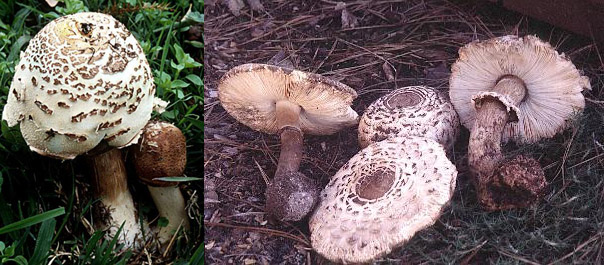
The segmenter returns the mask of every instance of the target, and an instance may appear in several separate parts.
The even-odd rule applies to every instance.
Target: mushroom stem
[[[303,140],[303,135],[300,129],[291,127],[284,127],[280,135],[281,141],[281,149],[277,169],[274,176],[278,176],[283,174],[286,172],[294,172],[298,171],[301,161],[302,156]]]
[[[268,184],[266,195],[266,211],[281,220],[288,220],[297,221],[305,217],[311,210],[317,200],[318,193],[316,182],[298,171],[302,156],[303,134],[299,126],[299,116],[301,107],[288,101],[280,101],[276,103],[277,124],[281,131],[280,135],[281,139],[281,150],[277,168],[272,182]]]
[[[478,198],[482,205],[488,209],[494,209],[491,202],[493,197],[499,194],[489,194],[496,191],[490,189],[495,177],[495,173],[499,168],[503,160],[503,156],[501,150],[501,140],[506,124],[511,120],[518,117],[510,115],[508,109],[499,99],[492,96],[486,96],[480,100],[476,107],[476,119],[472,128],[468,148],[468,158],[470,170],[473,176]],[[496,93],[505,97],[509,100],[508,104],[516,106],[523,100],[526,90],[524,83],[521,79],[515,76],[504,76],[498,81],[493,90]]]
[[[103,216],[96,225],[98,229],[109,230],[106,235],[107,239],[115,237],[119,228],[123,223],[123,228],[119,240],[125,244],[127,248],[134,246],[139,246],[140,235],[142,235],[141,229],[136,216],[137,216],[132,197],[128,189],[127,180],[127,175],[121,152],[115,148],[111,148],[110,150],[93,156],[89,156],[88,159],[92,173],[93,182],[96,195],[100,200],[102,207],[107,210],[107,217]]]
[[[470,170],[475,174],[482,176],[491,176],[498,166],[503,157],[501,151],[501,142],[502,134],[506,125],[511,118],[506,107],[499,99],[488,96],[481,100],[480,104],[477,104],[476,117],[470,136],[468,151]],[[511,104],[517,105],[524,98],[526,91],[524,83],[521,79],[515,76],[504,76],[496,84],[493,91],[508,98]]]
[[[302,157],[303,139],[303,134],[299,126],[299,116],[301,109],[299,105],[294,104],[286,100],[276,102],[276,111],[277,115],[276,120],[278,126],[281,130],[280,136],[281,140],[281,151],[275,176],[283,175],[286,172],[294,172],[298,171]]]
[[[166,217],[169,221],[167,226],[159,228],[158,239],[162,246],[171,239],[175,232],[182,223],[183,229],[189,229],[189,221],[185,209],[185,201],[178,186],[156,187],[148,185],[148,189],[161,217]]]

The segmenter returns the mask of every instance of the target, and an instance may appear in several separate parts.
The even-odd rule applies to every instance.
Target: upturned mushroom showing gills
[[[137,221],[134,205],[128,189],[121,152],[115,149],[136,143],[144,126],[150,118],[155,103],[162,102],[154,97],[155,87],[150,67],[138,42],[125,26],[111,16],[98,13],[78,13],[53,20],[31,39],[27,48],[20,57],[2,116],[9,126],[19,125],[23,137],[32,150],[42,155],[62,159],[70,159],[95,149],[89,157],[96,191],[108,213],[108,220],[101,220],[100,228],[109,230],[108,237],[114,237],[120,225],[124,224],[123,233],[118,239],[128,247],[133,246],[142,231]]]
[[[185,201],[181,192],[176,182],[165,181],[157,180],[157,178],[166,178],[183,176],[186,164],[186,141],[185,137],[179,128],[167,122],[159,121],[151,121],[145,126],[143,135],[138,145],[133,146],[134,165],[139,179],[146,184],[160,215],[168,220],[167,226],[159,228],[158,235],[158,240],[161,246],[165,247],[168,242],[179,228],[185,229],[189,229],[189,221],[185,211]]]
[[[456,112],[446,95],[433,88],[424,86],[410,86],[397,89],[377,99],[366,109],[359,122],[358,132],[359,144],[362,149],[370,144],[392,137],[408,135],[428,137],[442,144],[447,149],[452,148],[459,131],[459,120]]]
[[[456,182],[457,171],[455,166],[449,161],[441,144],[429,138],[410,136],[390,138],[371,144],[351,158],[333,177],[320,195],[320,201],[309,221],[313,249],[331,261],[345,263],[362,263],[369,262],[386,254],[411,239],[415,233],[435,223],[442,211],[452,197]]]
[[[585,104],[582,92],[591,88],[588,78],[581,75],[571,61],[535,36],[506,36],[483,41],[475,41],[459,49],[459,58],[453,65],[450,80],[450,97],[463,125],[471,130],[468,152],[469,165],[477,189],[479,200],[485,208],[492,210],[513,208],[517,206],[525,206],[526,202],[500,204],[498,198],[517,196],[517,192],[527,191],[525,199],[531,201],[537,201],[542,190],[535,187],[545,186],[545,180],[542,168],[529,170],[522,174],[518,174],[516,183],[525,183],[529,186],[500,189],[489,189],[496,173],[509,172],[504,167],[511,166],[504,163],[500,145],[502,141],[514,140],[519,143],[531,143],[545,137],[551,137],[565,129],[572,118],[583,110]],[[539,163],[526,162],[526,157],[520,160],[525,165],[534,165]],[[506,178],[516,178],[514,175]],[[514,163],[516,169],[519,164]]]
[[[350,106],[357,95],[353,89],[343,84],[318,75],[276,66],[260,64],[245,64],[233,68],[223,76],[218,86],[219,96],[222,105],[228,113],[240,122],[255,130],[272,134],[279,134],[281,139],[281,151],[274,179],[267,187],[266,196],[266,211],[282,220],[300,220],[310,212],[315,203],[318,192],[316,182],[298,171],[302,156],[303,134],[322,135],[333,134],[342,128],[352,126],[358,123],[358,115]]]

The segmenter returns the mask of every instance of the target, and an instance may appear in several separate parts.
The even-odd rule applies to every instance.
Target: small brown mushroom
[[[455,111],[447,96],[434,88],[423,86],[410,86],[397,89],[379,98],[370,105],[365,111],[359,122],[359,144],[362,149],[372,143],[396,136],[423,136],[437,141],[443,145],[447,150],[451,149],[459,132],[459,120]]]
[[[546,137],[550,137],[565,129],[569,121],[584,108],[584,98],[581,91],[590,88],[589,80],[580,74],[571,61],[556,51],[547,43],[534,36],[519,37],[515,36],[506,36],[484,41],[475,41],[461,48],[459,52],[459,58],[453,65],[450,80],[450,98],[464,125],[471,130],[468,152],[470,170],[475,179],[478,196],[512,196],[510,192],[498,195],[485,191],[495,180],[495,173],[502,164],[503,158],[500,145],[502,141],[513,140],[520,143],[530,143]],[[546,183],[543,174],[519,174],[517,178],[530,178],[518,182],[529,184]],[[482,205],[490,209],[511,208],[507,206]],[[494,201],[490,198],[478,198],[481,202]],[[523,187],[524,190],[538,190],[538,187]],[[525,202],[517,202],[518,207],[528,204]],[[506,174],[507,170],[500,170],[498,174]],[[513,190],[520,186],[512,186]]]
[[[71,159],[88,152],[92,171],[92,179],[103,209],[108,211],[107,219],[96,223],[98,229],[108,230],[107,238],[113,238],[123,223],[123,232],[118,241],[127,247],[138,246],[142,235],[132,198],[129,192],[121,152],[117,149],[136,143],[144,126],[150,118],[155,104],[162,102],[154,97],[155,87],[150,67],[140,46],[132,34],[117,20],[106,14],[85,12],[61,17],[52,21],[31,39],[27,48],[21,55],[2,116],[9,126],[20,125],[21,132],[30,149],[42,155],[62,159]]]
[[[457,169],[449,160],[441,144],[429,138],[409,136],[391,138],[371,144],[352,157],[333,177],[320,195],[320,202],[310,219],[311,243],[314,250],[331,261],[345,263],[366,263],[388,253],[407,242],[419,231],[434,224],[450,201],[456,184]]]
[[[332,134],[343,128],[357,124],[359,115],[349,106],[357,95],[353,89],[343,84],[318,75],[271,65],[255,64],[245,64],[233,68],[222,77],[218,87],[221,104],[231,116],[253,129],[267,133],[279,134],[281,138],[281,151],[274,179],[267,187],[267,212],[282,220],[300,220],[311,210],[316,201],[317,188],[313,180],[298,172],[302,156],[303,134],[325,135]]]
[[[139,144],[133,147],[133,152],[135,168],[138,176],[140,180],[147,184],[148,189],[161,217],[167,218],[168,222],[167,226],[159,228],[158,237],[159,243],[163,246],[170,240],[177,229],[181,226],[185,229],[189,229],[189,221],[185,209],[185,201],[181,192],[176,182],[160,181],[155,178],[161,178],[183,176],[186,164],[186,141],[185,137],[178,127],[166,122],[158,121],[150,121],[144,128],[143,135]]]

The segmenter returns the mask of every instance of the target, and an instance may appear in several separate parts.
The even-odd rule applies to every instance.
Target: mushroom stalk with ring
[[[480,99],[480,104],[476,104],[476,120],[472,128],[468,148],[468,156],[470,168],[473,173],[483,176],[490,176],[498,167],[503,158],[501,150],[501,140],[504,129],[509,121],[513,121],[517,118],[514,113],[510,115],[507,107],[497,98],[489,96]],[[516,106],[524,99],[526,92],[526,88],[524,82],[518,77],[512,75],[508,75],[502,77],[494,87],[493,92],[502,95],[511,101],[512,105]]]
[[[581,74],[568,58],[558,52],[549,44],[534,36],[521,37],[508,35],[483,41],[474,41],[460,48],[458,60],[452,65],[449,94],[452,102],[464,126],[470,129],[470,140],[468,146],[469,167],[480,203],[487,210],[500,210],[516,208],[523,208],[536,203],[544,194],[547,183],[544,172],[537,160],[525,155],[520,155],[504,160],[501,144],[506,141],[513,141],[519,144],[533,143],[553,136],[567,128],[573,117],[584,109],[585,103],[582,91],[590,88],[589,79]]]
[[[357,96],[356,91],[346,85],[319,75],[267,64],[244,64],[229,70],[221,79],[218,86],[219,98],[222,106],[229,114],[243,124],[255,130],[271,134],[280,134],[281,150],[277,167],[273,180],[267,183],[266,196],[266,213],[280,220],[297,221],[305,217],[312,209],[318,198],[318,186],[315,180],[299,172],[302,155],[303,135],[330,135],[345,127],[353,126],[358,123],[358,115],[350,106]]]
[[[316,202],[318,194],[317,189],[317,183],[312,179],[299,172],[298,172],[302,157],[303,139],[303,134],[299,124],[300,120],[299,116],[302,108],[298,105],[286,100],[276,102],[276,122],[279,129],[281,141],[281,150],[277,167],[274,178],[268,186],[266,193],[267,200],[266,205],[266,210],[272,215],[282,220],[300,220],[310,211]]]

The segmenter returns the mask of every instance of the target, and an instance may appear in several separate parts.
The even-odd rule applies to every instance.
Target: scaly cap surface
[[[433,224],[451,199],[456,183],[457,169],[447,158],[443,146],[431,139],[412,136],[387,139],[370,145],[351,158],[334,176],[321,194],[320,202],[310,220],[311,241],[313,249],[332,261],[347,263],[361,263],[373,260],[408,241],[417,232]]]
[[[459,120],[453,106],[445,95],[431,87],[421,86],[410,86],[397,89],[377,99],[366,109],[360,120],[358,129],[359,145],[363,148],[372,143],[396,136],[422,136],[435,140],[448,148],[452,147],[459,132]]]
[[[154,103],[162,102],[154,97],[155,87],[150,67],[140,46],[135,38],[119,21],[108,15],[97,13],[78,13],[53,20],[31,39],[27,49],[21,54],[2,116],[9,126],[20,124],[21,133],[32,150],[40,154],[65,159],[71,159],[92,149],[104,139],[110,146],[123,147],[137,142],[142,129],[150,118]]]

